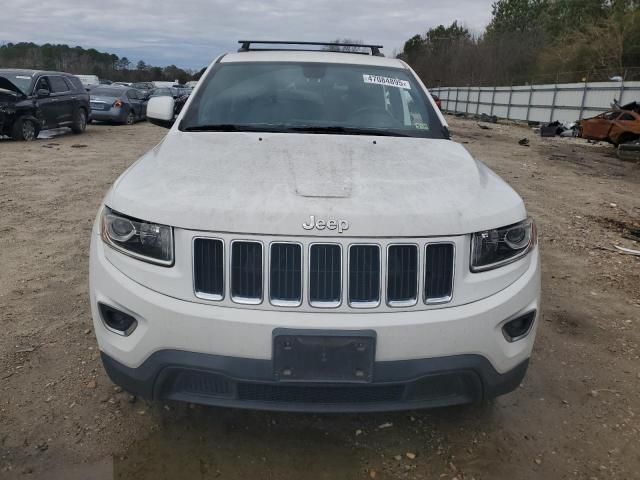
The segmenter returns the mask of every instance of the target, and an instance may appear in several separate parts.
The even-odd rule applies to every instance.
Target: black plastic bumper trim
[[[174,350],[156,351],[138,368],[127,367],[101,351],[102,359],[106,372],[114,383],[131,393],[147,399],[163,399],[184,401],[207,405],[266,410],[321,412],[354,412],[403,410],[438,407],[477,402],[508,393],[518,387],[525,375],[529,362],[529,358],[504,374],[498,373],[487,359],[479,355],[462,355],[424,359],[376,362],[373,382],[363,386],[327,384],[299,385],[274,380],[272,361],[222,356]],[[318,397],[319,401],[314,400],[314,388],[325,388]],[[287,400],[287,392],[292,392],[291,401]]]

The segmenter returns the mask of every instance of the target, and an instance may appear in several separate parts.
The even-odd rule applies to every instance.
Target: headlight
[[[171,227],[139,220],[125,216],[105,207],[102,212],[101,235],[103,241],[115,249],[138,259],[165,266],[173,266],[173,232]]]
[[[537,236],[535,224],[532,219],[528,219],[516,224],[497,229],[474,233],[472,237],[471,263],[470,267],[472,272],[478,272],[493,269],[510,263],[526,255],[535,245],[537,241]]]

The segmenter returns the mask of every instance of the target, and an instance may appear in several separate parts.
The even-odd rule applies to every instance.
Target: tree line
[[[62,71],[74,74],[85,74],[96,75],[100,78],[115,81],[137,82],[142,81],[173,81],[177,79],[182,83],[198,78],[201,72],[183,69],[173,65],[162,67],[150,65],[141,60],[134,65],[127,57],[121,57],[117,55],[98,51],[94,49],[85,49],[79,46],[73,47],[63,44],[50,44],[38,45],[34,43],[21,42],[23,43],[8,43],[0,45],[0,68],[20,68]]]
[[[492,4],[492,19],[483,33],[475,35],[457,21],[448,26],[440,25],[407,40],[399,56],[412,66],[428,86],[500,85],[608,80],[613,77],[623,77],[627,80],[640,80],[640,0],[498,0]]]

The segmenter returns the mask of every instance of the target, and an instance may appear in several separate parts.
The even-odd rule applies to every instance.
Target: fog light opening
[[[502,330],[505,339],[510,342],[514,342],[527,336],[531,329],[536,316],[536,312],[535,310],[509,321],[503,325]]]
[[[114,333],[124,336],[128,336],[134,331],[137,326],[137,321],[134,317],[115,308],[98,302],[101,317],[104,324],[107,328]]]

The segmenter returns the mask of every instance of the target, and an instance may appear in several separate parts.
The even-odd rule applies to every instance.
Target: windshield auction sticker
[[[399,88],[410,90],[411,89],[410,84],[408,81],[395,78],[386,77],[374,75],[367,74],[363,74],[364,83],[384,85]]]

